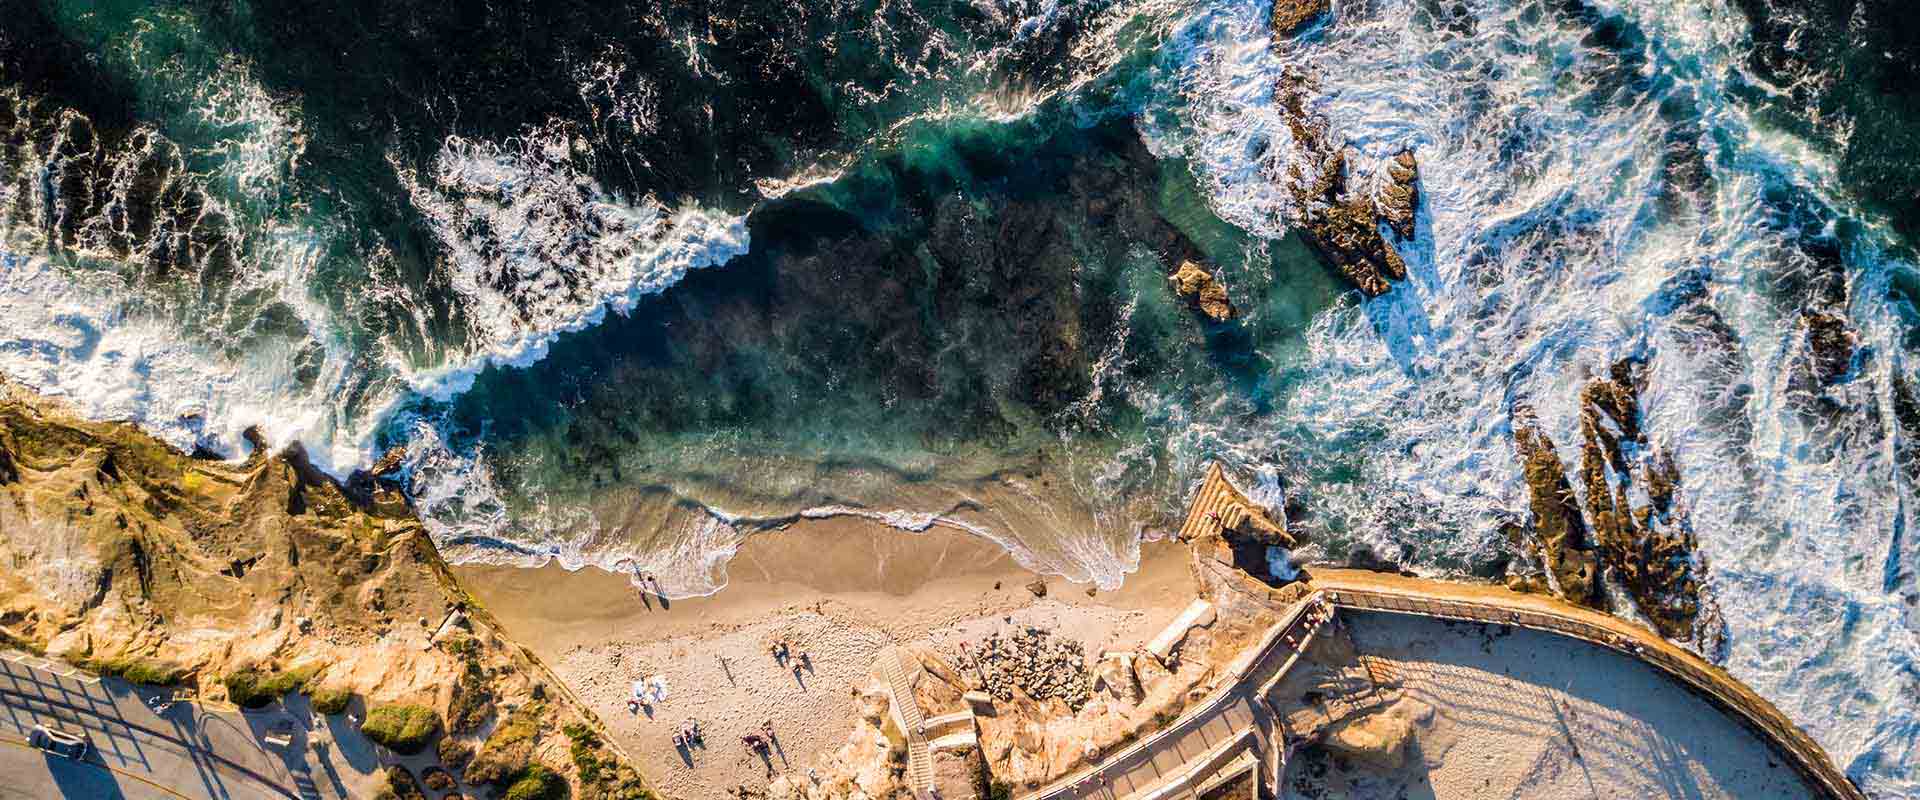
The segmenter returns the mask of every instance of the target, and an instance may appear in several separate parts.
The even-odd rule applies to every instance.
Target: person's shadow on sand
[[[692,745],[683,742],[675,746],[676,751],[685,766],[691,769],[694,765],[691,749]]]

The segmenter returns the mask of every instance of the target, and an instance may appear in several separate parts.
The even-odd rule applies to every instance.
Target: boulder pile
[[[1058,699],[1077,712],[1090,698],[1091,690],[1083,646],[1079,642],[1054,638],[1047,630],[1029,627],[1008,636],[995,634],[987,638],[978,650],[963,657],[962,662],[973,669],[984,690],[1000,701],[1013,701],[1016,691],[1036,700]]]

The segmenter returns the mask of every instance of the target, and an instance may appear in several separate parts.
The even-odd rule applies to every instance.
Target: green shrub
[[[504,800],[560,800],[566,796],[566,785],[563,779],[545,766],[534,763],[522,770],[516,777],[504,795]]]
[[[437,753],[441,763],[452,770],[464,770],[473,757],[474,752],[472,747],[451,736],[441,738],[437,746]]]
[[[390,705],[373,709],[368,715],[361,728],[363,734],[373,741],[397,753],[409,755],[417,753],[426,747],[441,730],[441,719],[432,709],[415,705]]]
[[[267,672],[251,669],[246,669],[226,676],[223,680],[230,701],[244,708],[252,709],[264,707],[297,688],[304,682],[306,675],[301,672]]]
[[[116,677],[132,683],[153,686],[176,686],[182,681],[188,672],[184,667],[159,660],[133,657],[91,661],[83,665],[104,676]]]
[[[330,716],[344,713],[349,707],[353,697],[353,693],[344,689],[332,688],[309,689],[309,695],[312,708],[316,713]]]
[[[579,777],[581,800],[653,800],[654,795],[646,789],[637,772],[606,752],[599,736],[592,730],[581,724],[569,724],[563,730],[571,741],[570,752]]]
[[[385,771],[385,782],[375,793],[374,800],[426,800],[410,771],[400,765],[391,765]]]

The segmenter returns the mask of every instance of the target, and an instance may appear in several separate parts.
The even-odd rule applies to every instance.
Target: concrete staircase
[[[907,741],[908,763],[906,776],[909,787],[917,798],[931,798],[934,787],[933,763],[930,748],[924,734],[924,718],[912,691],[912,684],[908,678],[909,672],[902,661],[902,654],[898,648],[890,648],[879,658],[890,688],[895,716]]]
[[[1239,528],[1245,523],[1251,523],[1254,530],[1266,530],[1290,546],[1294,540],[1286,531],[1283,522],[1271,518],[1266,512],[1250,501],[1227,479],[1218,462],[1210,465],[1202,484],[1196,492],[1187,517],[1179,534],[1179,540],[1189,541],[1197,537]]]

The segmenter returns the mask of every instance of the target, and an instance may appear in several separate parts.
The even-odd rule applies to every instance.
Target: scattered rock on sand
[[[1048,589],[1044,580],[1036,580],[1031,583],[1027,584],[1026,588],[1037,598],[1043,598],[1047,596]]]

